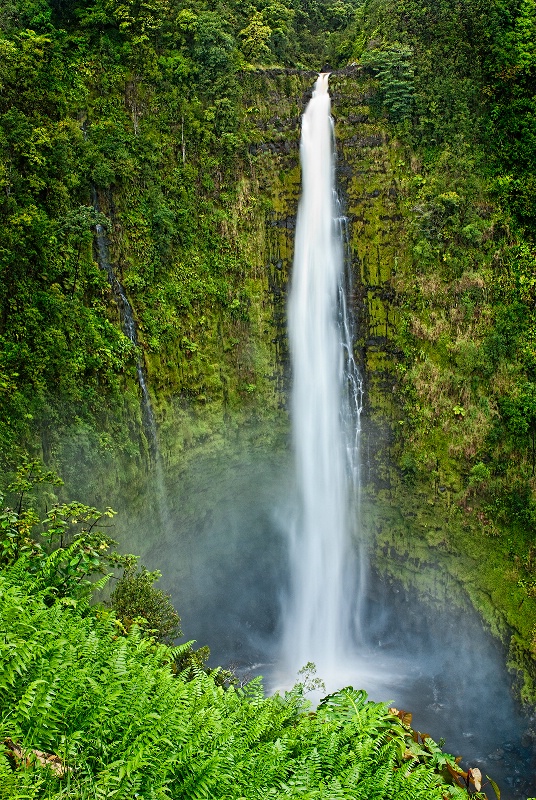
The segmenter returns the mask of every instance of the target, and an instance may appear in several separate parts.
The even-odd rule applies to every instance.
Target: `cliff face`
[[[352,304],[358,321],[357,356],[366,380],[366,394],[362,474],[366,485],[362,522],[367,534],[372,562],[380,572],[418,591],[431,602],[455,606],[469,603],[478,609],[494,633],[507,645],[523,697],[534,698],[533,635],[536,609],[505,549],[501,534],[484,513],[465,472],[467,455],[474,452],[483,436],[481,413],[473,407],[488,402],[473,379],[460,375],[452,379],[453,361],[461,366],[468,336],[478,346],[486,329],[486,307],[482,303],[464,326],[459,309],[462,292],[479,293],[487,278],[485,257],[478,274],[476,249],[466,242],[467,267],[455,276],[443,276],[444,283],[424,275],[415,242],[415,220],[421,209],[415,206],[415,186],[426,180],[420,159],[396,138],[391,127],[371,110],[375,86],[358,68],[348,68],[330,78],[338,157],[338,179],[347,218],[354,279]],[[257,192],[269,200],[264,239],[268,289],[273,308],[275,361],[284,388],[287,364],[284,319],[285,293],[291,265],[293,232],[299,191],[298,143],[299,113],[307,101],[314,76],[272,72],[252,78],[259,141],[250,148]],[[413,406],[425,411],[418,426],[411,422]],[[469,420],[458,411],[459,385]],[[451,357],[442,356],[442,343],[449,336]],[[433,400],[440,381],[452,383]],[[442,302],[446,286],[451,293],[450,308]],[[486,204],[481,198],[473,201],[477,209]],[[422,350],[415,360],[415,341]],[[438,318],[442,329],[434,331]]]
[[[55,457],[73,490],[92,500],[124,509],[123,547],[149,553],[145,532],[157,516],[183,515],[183,529],[203,529],[218,508],[204,509],[203,479],[186,495],[191,470],[210,463],[217,471],[238,469],[239,452],[286,453],[288,428],[286,406],[289,372],[285,317],[300,182],[299,151],[300,117],[314,85],[315,73],[274,68],[242,75],[239,107],[214,106],[209,110],[220,136],[213,149],[232,141],[231,150],[212,159],[190,120],[177,117],[168,128],[151,96],[138,97],[133,142],[142,133],[156,144],[151,172],[123,179],[120,185],[98,193],[101,209],[111,221],[109,235],[112,262],[134,309],[139,344],[157,426],[160,456],[158,470],[150,460],[132,358],[123,404],[103,412],[103,433],[98,437],[81,426],[56,444]],[[515,664],[523,670],[525,696],[532,697],[534,601],[520,583],[520,576],[486,515],[473,507],[460,453],[483,435],[481,417],[472,414],[468,388],[459,402],[463,368],[446,389],[442,384],[454,358],[463,361],[470,326],[460,316],[461,299],[478,295],[483,279],[476,274],[476,248],[464,243],[472,268],[443,281],[430,277],[415,254],[415,188],[427,183],[419,159],[400,143],[389,124],[374,111],[374,81],[356,67],[337,72],[330,78],[338,157],[337,171],[348,227],[354,281],[352,305],[358,321],[356,356],[366,380],[363,525],[367,531],[372,563],[383,573],[442,603],[469,598],[511,650]],[[128,85],[125,97],[125,115],[132,118],[132,99],[142,88]],[[251,553],[236,553],[238,575],[241,558],[254,560],[257,537],[252,534]],[[111,320],[119,322],[111,293],[108,306]],[[88,130],[99,123],[94,111],[87,119]],[[444,191],[442,205],[459,202]],[[274,556],[267,556],[268,572],[274,568]]]

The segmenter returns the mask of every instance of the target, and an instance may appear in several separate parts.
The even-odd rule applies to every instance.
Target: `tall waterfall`
[[[302,120],[301,153],[302,175],[302,194],[298,211],[292,281],[289,302],[289,335],[293,375],[292,404],[293,437],[299,510],[290,538],[290,594],[284,616],[283,655],[286,667],[294,672],[309,661],[315,662],[320,677],[327,679],[338,672],[348,657],[353,637],[353,610],[355,606],[356,576],[353,565],[352,526],[355,515],[352,511],[352,495],[359,482],[359,426],[363,389],[352,351],[352,330],[347,311],[344,268],[344,225],[335,189],[334,142],[327,74],[320,74]]]

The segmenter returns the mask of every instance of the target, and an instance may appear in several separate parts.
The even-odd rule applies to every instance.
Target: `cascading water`
[[[294,672],[309,661],[314,662],[321,677],[326,679],[338,673],[349,657],[355,632],[352,617],[358,580],[353,567],[352,520],[356,518],[352,504],[359,485],[359,431],[363,389],[352,351],[352,328],[347,314],[343,237],[344,224],[335,190],[333,127],[327,74],[320,74],[303,118],[301,144],[302,194],[298,211],[292,282],[289,303],[289,337],[293,372],[292,419],[299,511],[290,536],[290,594],[284,616],[283,659],[287,671]]]
[[[136,348],[136,371],[141,393],[141,402],[143,422],[151,454],[155,459],[157,455],[157,428],[148,388],[146,382],[144,369],[138,349],[137,327],[132,307],[126,295],[125,290],[115,274],[110,257],[110,251],[106,231],[101,224],[97,223],[95,227],[95,240],[99,265],[106,273],[116,299],[120,312],[123,332]],[[95,211],[99,211],[98,200],[96,190],[92,186],[92,200]]]

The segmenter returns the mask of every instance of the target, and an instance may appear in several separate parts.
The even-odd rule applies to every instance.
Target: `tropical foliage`
[[[12,466],[33,451],[52,464],[74,431],[94,458],[89,467],[105,472],[112,454],[139,468],[147,451],[137,393],[137,363],[149,367],[152,391],[164,389],[181,403],[228,407],[254,402],[268,371],[255,346],[266,334],[250,231],[265,217],[265,198],[251,193],[254,106],[246,104],[243,77],[258,70],[335,67],[355,62],[363,65],[371,111],[405,147],[412,174],[403,190],[412,268],[397,277],[397,397],[402,398],[395,448],[401,483],[454,497],[464,515],[476,510],[487,540],[514,572],[525,595],[534,595],[536,511],[535,110],[535,0],[449,1],[393,0],[256,0],[251,6],[231,0],[120,2],[113,0],[8,0],[0,10],[0,460]],[[0,797],[379,797],[440,797],[464,793],[455,764],[386,709],[350,689],[325,701],[314,714],[306,713],[301,690],[265,701],[258,686],[225,689],[230,679],[204,669],[206,652],[168,646],[181,621],[153,584],[156,576],[115,553],[103,526],[113,513],[50,495],[33,503],[35,481],[52,479],[29,462],[11,481],[0,521],[0,551],[3,641],[0,683],[4,756],[0,756]],[[124,333],[114,292],[94,250],[95,225],[106,228],[115,270],[135,310],[140,348]],[[116,569],[126,569],[112,597],[117,611],[88,602]]]
[[[135,310],[144,350],[164,363],[179,358],[181,375],[175,378],[175,390],[187,398],[248,400],[246,387],[255,381],[242,377],[233,360],[237,329],[246,337],[251,293],[243,277],[250,266],[234,238],[239,238],[233,206],[241,202],[238,181],[247,158],[248,124],[241,107],[241,84],[238,74],[260,64],[294,64],[327,58],[330,28],[341,33],[352,17],[353,5],[335,2],[326,6],[266,1],[248,7],[234,1],[218,3],[161,0],[147,4],[113,2],[21,2],[14,0],[1,9],[0,28],[0,218],[4,234],[0,256],[0,387],[3,411],[0,427],[0,455],[15,462],[37,440],[47,462],[56,455],[59,441],[74,431],[85,430],[100,458],[114,452],[142,456],[144,449],[134,382],[136,355],[131,341],[123,334],[112,289],[92,247],[95,224],[106,225],[111,240],[114,265]],[[138,436],[133,435],[124,417],[138,419]],[[103,441],[100,433],[104,428],[111,434]]]
[[[393,133],[406,144],[407,176],[403,203],[410,254],[406,265],[393,280],[399,294],[400,320],[394,337],[397,389],[405,407],[396,432],[400,480],[441,505],[440,487],[451,522],[481,537],[483,550],[499,549],[503,568],[513,569],[524,586],[532,586],[534,567],[532,553],[536,532],[534,379],[535,353],[534,277],[536,264],[536,236],[534,206],[536,108],[533,89],[536,65],[530,35],[536,21],[533,3],[434,2],[373,0],[361,4],[355,13],[352,57],[362,63],[374,81],[375,93],[370,103],[377,117],[389,122]]]
[[[362,694],[348,690],[325,702],[316,715],[306,715],[299,689],[285,698],[264,699],[260,685],[249,685],[246,690],[223,689],[202,671],[188,682],[170,668],[182,651],[157,644],[134,628],[120,637],[113,616],[103,611],[87,615],[58,603],[48,608],[41,597],[14,586],[12,573],[2,577],[4,602],[1,622],[5,655],[0,682],[2,697],[2,735],[20,744],[30,762],[13,770],[3,755],[3,790],[5,798],[31,797],[173,797],[177,798],[258,797],[271,793],[274,797],[374,797],[442,798],[446,791],[437,772],[417,762],[403,760],[405,730],[382,705],[367,703]],[[56,754],[64,768],[63,775],[37,765],[33,750]]]
[[[265,797],[424,798],[467,797],[466,789],[446,782],[442,771],[447,764],[455,774],[461,774],[454,759],[425,741],[425,746],[416,744],[410,730],[387,705],[368,702],[365,693],[348,688],[323,700],[316,713],[309,713],[301,685],[285,696],[264,697],[258,680],[241,689],[218,686],[217,673],[209,675],[201,669],[182,674],[176,667],[190,646],[167,647],[132,625],[127,633],[113,613],[76,596],[60,596],[27,572],[27,559],[22,557],[0,573],[1,610],[0,727],[4,748],[0,756],[1,798],[155,798]]]
[[[112,541],[94,528],[102,516],[79,503],[54,504],[42,521],[35,510],[36,488],[59,480],[34,464],[22,468],[8,490],[18,507],[4,509],[1,519],[0,616],[0,797],[11,800],[77,798],[257,798],[261,797],[424,798],[466,797],[466,786],[481,787],[428,737],[410,730],[411,715],[368,701],[365,693],[348,688],[323,699],[314,714],[304,698],[307,680],[283,696],[265,698],[259,680],[237,689],[220,670],[204,670],[203,659],[188,643],[175,646],[157,641],[178,633],[179,619],[166,596],[153,588],[154,574],[135,571],[135,558],[109,553]],[[94,600],[112,574],[107,570],[121,562],[125,572],[112,596],[112,608]],[[25,506],[25,497],[34,493],[33,504]]]

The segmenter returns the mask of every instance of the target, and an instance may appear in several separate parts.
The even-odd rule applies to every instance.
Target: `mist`
[[[282,602],[289,585],[286,527],[297,506],[289,447],[274,451],[253,445],[249,435],[189,462],[189,467],[163,473],[167,515],[163,528],[155,511],[157,489],[149,474],[145,498],[138,498],[137,513],[118,516],[115,531],[123,550],[140,554],[142,563],[163,573],[158,586],[169,593],[182,619],[183,638],[211,648],[210,664],[233,668],[242,681],[261,674],[267,691],[279,688],[277,671],[282,629]],[[485,627],[459,586],[453,589],[452,604],[437,604],[369,570],[366,579],[367,594],[361,605],[361,642],[354,661],[341,667],[338,685],[325,685],[328,692],[349,684],[367,691],[372,700],[388,702],[413,714],[413,728],[445,742],[445,750],[462,756],[464,766],[478,766],[501,786],[503,800],[521,800],[536,795],[536,752],[532,720],[521,710],[514,691],[515,676],[507,670],[505,650]]]
[[[98,473],[89,481],[98,459],[84,435],[64,444],[63,453],[69,493],[90,504],[111,505],[119,512],[108,533],[119,540],[121,550],[139,555],[141,564],[163,572],[158,586],[169,593],[182,619],[183,639],[211,649],[210,665],[232,668],[242,681],[262,674],[266,691],[288,688],[298,675],[280,677],[278,670],[284,603],[290,588],[287,536],[289,521],[296,516],[297,498],[290,438],[282,427],[276,432],[265,422],[243,422],[241,426],[235,422],[223,435],[211,436],[191,453],[166,453],[159,466],[142,471],[135,463],[126,466],[125,479],[99,484]],[[516,697],[515,675],[507,670],[507,654],[473,610],[461,584],[436,586],[440,573],[431,562],[431,551],[425,568],[442,599],[440,604],[378,574],[361,561],[360,585],[367,589],[360,603],[359,635],[348,646],[355,656],[333,676],[319,674],[329,692],[350,684],[367,691],[372,700],[388,702],[413,714],[412,727],[445,742],[445,750],[463,757],[463,766],[477,766],[500,785],[503,800],[522,800],[536,795],[536,751],[533,720],[522,711]],[[366,426],[364,449],[381,447],[377,432]],[[369,462],[365,462],[367,482],[374,478]],[[374,536],[374,518],[367,520],[367,528]],[[348,596],[348,605],[356,607],[356,597]]]

